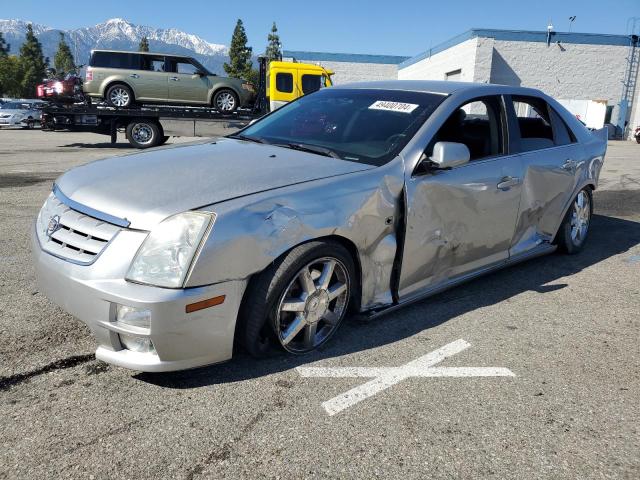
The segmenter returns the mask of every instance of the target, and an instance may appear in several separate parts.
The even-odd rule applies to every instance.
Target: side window
[[[554,141],[557,146],[565,145],[577,142],[576,138],[573,133],[560,116],[554,109],[550,107],[549,109],[555,135]]]
[[[157,72],[165,72],[165,62],[164,57],[147,55],[142,55],[142,70]]]
[[[293,76],[291,73],[279,72],[276,75],[276,88],[279,92],[286,93],[293,93]]]
[[[471,160],[477,160],[504,154],[503,129],[503,118],[501,106],[497,97],[484,97],[462,105],[447,119],[435,136],[427,150],[427,154],[431,155],[435,143],[442,141],[460,143],[465,144],[469,150]]]
[[[94,52],[90,61],[90,65],[93,67],[111,68],[134,69],[140,69],[140,55],[133,53],[96,52]]]
[[[544,100],[534,97],[513,96],[512,99],[515,112],[520,133],[520,151],[523,152],[547,148],[555,146],[553,131],[548,105]]]
[[[321,84],[322,76],[320,75],[307,74],[303,74],[301,78],[301,85],[303,93],[306,94],[312,93],[320,89],[322,85]]]
[[[196,66],[189,62],[183,61],[177,61],[176,66],[176,73],[194,75],[199,70]]]

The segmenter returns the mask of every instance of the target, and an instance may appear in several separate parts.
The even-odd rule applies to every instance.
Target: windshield
[[[342,89],[328,88],[303,97],[283,107],[240,132],[238,138],[302,150],[346,160],[375,165],[382,165],[395,157],[439,104],[444,100],[445,96],[437,94],[391,90],[363,89]]]

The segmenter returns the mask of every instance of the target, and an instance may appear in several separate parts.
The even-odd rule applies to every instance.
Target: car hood
[[[290,185],[375,168],[371,166],[263,144],[225,138],[217,141],[185,146],[171,147],[95,161],[68,171],[56,180],[57,188],[72,201],[106,214],[128,220],[133,228],[148,230],[168,216],[231,199]]]
[[[19,114],[23,115],[29,112],[28,110],[16,109],[0,109],[0,115],[14,115]]]

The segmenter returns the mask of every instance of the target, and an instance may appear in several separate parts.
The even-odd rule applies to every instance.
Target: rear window
[[[91,67],[113,68],[130,69],[140,69],[141,64],[140,59],[140,55],[135,53],[104,52],[94,52],[89,63]]]
[[[290,73],[282,73],[280,72],[276,74],[276,88],[279,92],[288,93],[293,93],[293,75]]]

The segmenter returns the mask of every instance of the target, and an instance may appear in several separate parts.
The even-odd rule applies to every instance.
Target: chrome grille
[[[73,262],[83,264],[90,264],[100,255],[109,242],[113,239],[120,229],[120,227],[77,211],[62,203],[55,195],[51,194],[42,209],[38,221],[38,236],[41,245],[44,250],[54,255]]]

